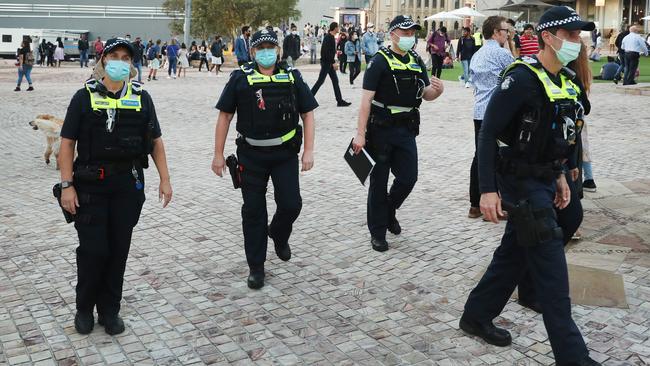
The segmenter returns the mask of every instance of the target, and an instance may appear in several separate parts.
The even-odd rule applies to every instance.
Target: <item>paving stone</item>
[[[495,323],[513,332],[513,346],[500,349],[466,336],[456,328],[466,299],[502,236],[504,225],[466,219],[468,172],[473,154],[472,93],[456,83],[446,82],[442,99],[421,105],[422,129],[418,138],[419,177],[412,194],[397,213],[404,230],[400,236],[387,235],[391,248],[386,254],[371,251],[366,224],[366,188],[361,186],[340,157],[355,129],[361,91],[341,82],[344,97],[354,104],[349,108],[335,108],[332,89],[326,84],[317,96],[315,168],[300,175],[303,207],[291,238],[293,259],[282,263],[269,246],[266,287],[259,291],[249,291],[245,283],[247,272],[241,229],[241,193],[232,189],[228,178],[218,179],[211,171],[214,124],[218,113],[213,107],[227,79],[208,78],[189,69],[187,78],[145,84],[156,104],[166,146],[175,196],[169,208],[161,209],[156,202],[158,179],[154,166],[146,172],[146,202],[134,234],[125,275],[122,315],[128,325],[126,334],[110,337],[98,326],[89,336],[76,334],[73,326],[76,276],[75,253],[78,238],[72,225],[66,225],[47,187],[60,179],[58,171],[42,162],[43,135],[26,124],[41,112],[63,118],[70,98],[88,76],[88,71],[70,66],[34,70],[35,92],[12,93],[16,68],[0,60],[0,143],[5,146],[0,161],[0,324],[0,364],[57,363],[61,365],[126,364],[307,365],[552,365],[554,361],[542,318],[510,302]],[[611,84],[595,84],[590,96],[593,108],[588,121],[598,192],[585,194],[584,241],[568,247],[569,264],[594,268],[624,283],[615,308],[574,304],[573,315],[595,359],[608,365],[641,365],[649,362],[650,272],[650,169],[646,161],[650,118],[635,111],[649,101],[645,96],[618,94]],[[306,81],[312,85],[319,72],[314,65],[301,68]],[[269,214],[275,212],[274,189],[270,183],[267,192]],[[225,153],[235,151],[233,122]]]

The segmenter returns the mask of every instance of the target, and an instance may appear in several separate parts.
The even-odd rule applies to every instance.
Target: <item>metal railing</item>
[[[110,6],[88,5],[71,5],[49,4],[28,4],[0,3],[0,17],[59,17],[82,18],[119,18],[154,19],[169,19],[182,18],[185,14],[182,12],[167,12],[163,7],[141,6]]]

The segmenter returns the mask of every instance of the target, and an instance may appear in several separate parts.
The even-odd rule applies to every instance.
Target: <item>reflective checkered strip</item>
[[[264,42],[268,42],[278,45],[277,39],[267,34],[268,35],[263,35],[259,38],[251,42],[251,47],[255,47],[260,44]]]
[[[389,32],[391,32],[396,29],[398,28],[409,27],[413,26],[416,24],[411,20],[410,20],[400,23],[399,23],[389,28]]]
[[[562,25],[578,21],[582,21],[581,20],[579,16],[574,16],[560,20],[556,20],[540,24],[536,27],[536,31],[541,31],[545,29],[550,28],[558,27]]]

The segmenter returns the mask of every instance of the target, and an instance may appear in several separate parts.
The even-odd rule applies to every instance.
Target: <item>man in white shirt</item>
[[[625,51],[625,61],[627,66],[625,70],[624,79],[624,85],[632,85],[636,84],[634,79],[639,62],[640,55],[642,54],[646,56],[648,55],[648,48],[644,39],[640,35],[640,27],[635,25],[635,26],[630,27],[630,33],[622,39],[622,47]]]

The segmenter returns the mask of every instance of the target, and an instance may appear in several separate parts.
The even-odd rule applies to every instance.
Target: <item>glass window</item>
[[[429,0],[425,0],[424,3],[425,8],[429,8]]]
[[[12,42],[12,35],[2,35],[2,42],[4,43],[8,43]]]
[[[444,9],[445,7],[445,0],[440,0],[440,8]]]
[[[417,8],[421,8],[422,6],[422,0],[417,0]]]
[[[455,0],[455,9],[457,9],[461,7],[460,4],[460,0]]]

